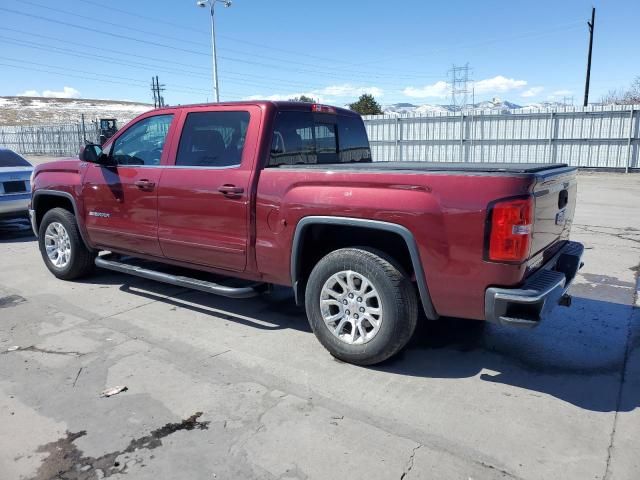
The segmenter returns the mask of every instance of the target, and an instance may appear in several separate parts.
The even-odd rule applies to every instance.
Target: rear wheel
[[[311,273],[307,286],[305,299],[307,315],[314,333],[323,345],[335,357],[347,362],[362,365],[370,365],[381,362],[395,354],[404,347],[411,337],[416,327],[418,308],[415,289],[408,277],[393,261],[380,252],[356,248],[347,248],[334,251],[320,260]]]
[[[80,236],[76,219],[73,214],[62,208],[54,208],[44,215],[39,228],[39,246],[42,257],[48,269],[59,279],[70,280],[85,276],[93,271],[95,254],[86,247]]]

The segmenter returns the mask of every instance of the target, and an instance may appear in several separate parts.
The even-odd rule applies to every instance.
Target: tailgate
[[[577,188],[577,168],[561,168],[538,173],[536,184],[534,188],[535,204],[535,212],[531,251],[531,258],[562,240],[568,240],[575,211]]]

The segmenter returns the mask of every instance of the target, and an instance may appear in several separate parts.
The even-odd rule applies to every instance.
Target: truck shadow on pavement
[[[307,321],[303,308],[297,306],[287,288],[276,288],[272,293],[249,299],[235,300],[186,289],[169,296],[165,296],[153,291],[153,285],[159,285],[155,282],[141,280],[137,282],[130,282],[119,287],[121,291],[201,314],[214,316],[221,319],[263,330],[272,330],[293,329],[310,333],[312,331]],[[121,284],[123,276],[119,276]],[[137,287],[143,285],[143,289]]]
[[[621,396],[622,374],[629,351],[640,347],[640,335],[630,335],[632,315],[639,312],[629,305],[575,296],[572,308],[558,308],[536,329],[520,329],[467,320],[448,318],[437,321],[421,321],[412,341],[399,355],[371,369],[397,375],[431,378],[467,378],[479,376],[482,381],[521,388],[522,393],[510,389],[495,393],[513,397],[550,395],[584,409],[598,412],[631,411],[640,405],[640,391]],[[277,288],[270,294],[248,300],[234,300],[189,290],[184,290],[168,297],[153,291],[160,288],[157,283],[141,280],[120,286],[121,291],[189,310],[260,329],[272,330],[293,329],[311,333],[303,308],[296,307],[289,288]],[[113,275],[113,281],[126,281],[123,275]],[[628,346],[630,339],[637,344]]]
[[[477,376],[487,382],[512,386],[527,390],[522,395],[548,394],[587,410],[603,412],[620,411],[631,411],[640,405],[640,388],[621,396],[621,384],[626,362],[632,352],[640,347],[639,336],[631,333],[633,315],[638,313],[632,306],[575,296],[571,309],[557,308],[550,317],[534,329],[521,329],[458,319],[444,319],[434,322],[424,321],[408,346],[401,354],[374,369],[395,374],[431,378],[465,378]],[[508,396],[519,396],[512,389],[501,393]]]
[[[34,236],[28,219],[10,219],[8,220],[0,220],[0,244],[5,243],[15,243],[36,241],[36,237]]]

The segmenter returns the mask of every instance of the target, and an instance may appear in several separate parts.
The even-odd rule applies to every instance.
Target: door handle
[[[220,192],[224,195],[229,196],[236,196],[241,194],[244,192],[244,188],[235,186],[235,185],[226,184],[219,187],[218,190]]]
[[[145,179],[141,179],[134,182],[134,185],[141,190],[149,191],[151,190],[155,187],[155,183]]]

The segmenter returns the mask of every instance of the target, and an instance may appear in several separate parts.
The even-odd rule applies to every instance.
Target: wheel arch
[[[413,235],[406,227],[393,223],[375,220],[326,216],[309,216],[301,219],[296,226],[292,242],[290,271],[292,284],[297,304],[299,304],[304,296],[305,275],[303,269],[303,255],[307,231],[313,226],[327,226],[356,228],[370,231],[385,232],[398,237],[407,250],[411,267],[415,276],[421,302],[427,318],[434,320],[439,317],[433,304],[429,291],[417,244]],[[352,247],[359,246],[359,242],[355,242]]]
[[[90,244],[88,243],[80,221],[80,217],[78,214],[78,208],[75,199],[70,193],[57,190],[38,190],[33,193],[32,202],[32,207],[33,212],[32,221],[32,226],[37,237],[42,219],[46,212],[54,208],[64,208],[72,213],[76,219],[81,239],[87,248],[91,249]]]

